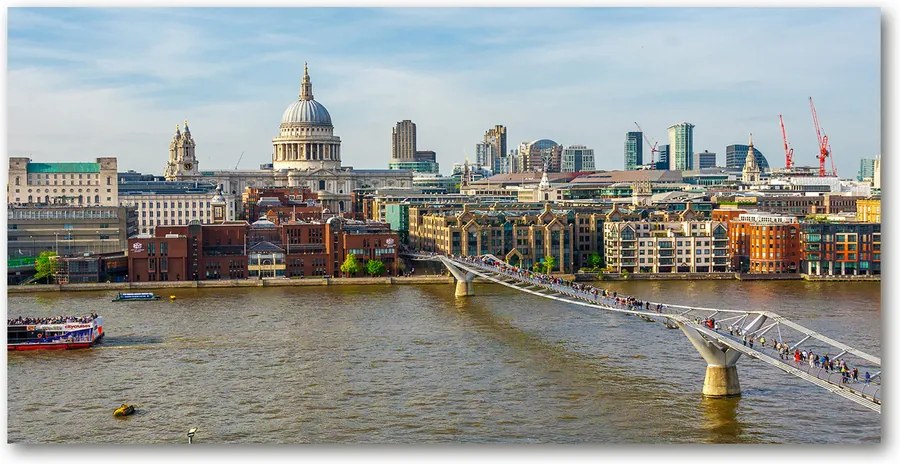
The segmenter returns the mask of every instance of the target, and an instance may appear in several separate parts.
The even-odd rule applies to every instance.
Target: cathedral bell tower
[[[760,182],[760,169],[757,163],[754,151],[754,148],[752,140],[752,133],[750,137],[747,155],[745,159],[745,164],[742,171],[742,182],[749,184]]]
[[[169,158],[166,169],[164,173],[166,180],[178,180],[187,177],[199,176],[198,163],[195,154],[195,143],[192,137],[187,121],[185,119],[184,126],[184,131],[182,132],[180,126],[176,124],[176,131],[170,144],[169,149]]]

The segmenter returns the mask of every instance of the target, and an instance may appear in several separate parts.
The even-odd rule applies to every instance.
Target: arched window
[[[94,201],[95,203],[99,203],[100,201],[100,197],[99,195],[95,195]]]

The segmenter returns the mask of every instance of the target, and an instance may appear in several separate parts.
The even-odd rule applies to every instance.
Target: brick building
[[[803,272],[812,275],[881,275],[881,224],[856,222],[808,222],[801,225],[801,233]]]
[[[239,279],[243,278],[298,277],[338,275],[340,267],[350,252],[364,265],[370,258],[383,261],[389,275],[397,275],[399,271],[398,236],[387,224],[333,218],[328,221],[294,221],[277,224],[263,217],[250,224],[244,221],[237,221],[207,224],[194,223],[186,226],[157,227],[155,236],[140,236],[129,240],[129,272],[131,281]]]
[[[795,217],[761,213],[742,213],[728,223],[729,238],[733,267],[735,271],[757,274],[776,273],[799,273],[801,256],[800,247],[800,225]]]

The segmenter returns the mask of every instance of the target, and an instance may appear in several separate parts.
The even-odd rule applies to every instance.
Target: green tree
[[[382,275],[386,272],[386,268],[384,264],[381,260],[369,260],[366,265],[366,270],[369,275],[374,277]]]
[[[544,265],[544,271],[546,274],[550,274],[556,266],[556,260],[554,256],[550,255],[545,258]]]
[[[603,266],[603,259],[597,252],[593,252],[588,258],[588,263],[590,267],[596,270]]]
[[[47,251],[42,251],[35,261],[35,267],[36,273],[33,279],[38,280],[46,278],[50,276],[54,273],[56,266],[56,253],[52,251],[46,250]]]
[[[340,267],[340,270],[346,275],[352,276],[356,274],[360,271],[360,266],[356,259],[355,255],[351,253],[352,254],[348,254],[344,262]]]
[[[533,271],[536,272],[542,272],[543,266],[543,262],[535,262],[532,267]]]

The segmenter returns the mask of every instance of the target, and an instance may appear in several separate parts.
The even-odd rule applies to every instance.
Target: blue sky
[[[417,123],[419,149],[435,149],[443,172],[470,156],[485,130],[498,123],[508,126],[510,148],[524,141],[547,137],[565,145],[582,144],[594,148],[598,169],[622,169],[624,136],[637,120],[650,138],[665,143],[667,126],[686,120],[696,125],[694,151],[715,151],[723,165],[726,144],[745,143],[749,132],[774,167],[784,163],[778,113],[783,114],[798,165],[815,165],[816,141],[807,98],[814,96],[821,124],[830,137],[836,165],[842,177],[855,176],[860,159],[881,153],[880,13],[879,9],[499,8],[484,9],[392,8],[184,9],[12,8],[8,10],[7,134],[9,156],[30,156],[39,161],[71,161],[118,155],[121,168],[161,174],[176,123],[189,119],[202,169],[233,168],[243,150],[242,169],[271,161],[271,139],[276,135],[283,109],[297,97],[304,60],[309,62],[315,97],[330,110],[337,135],[342,138],[344,164],[360,168],[387,168],[392,126],[402,118]]]

